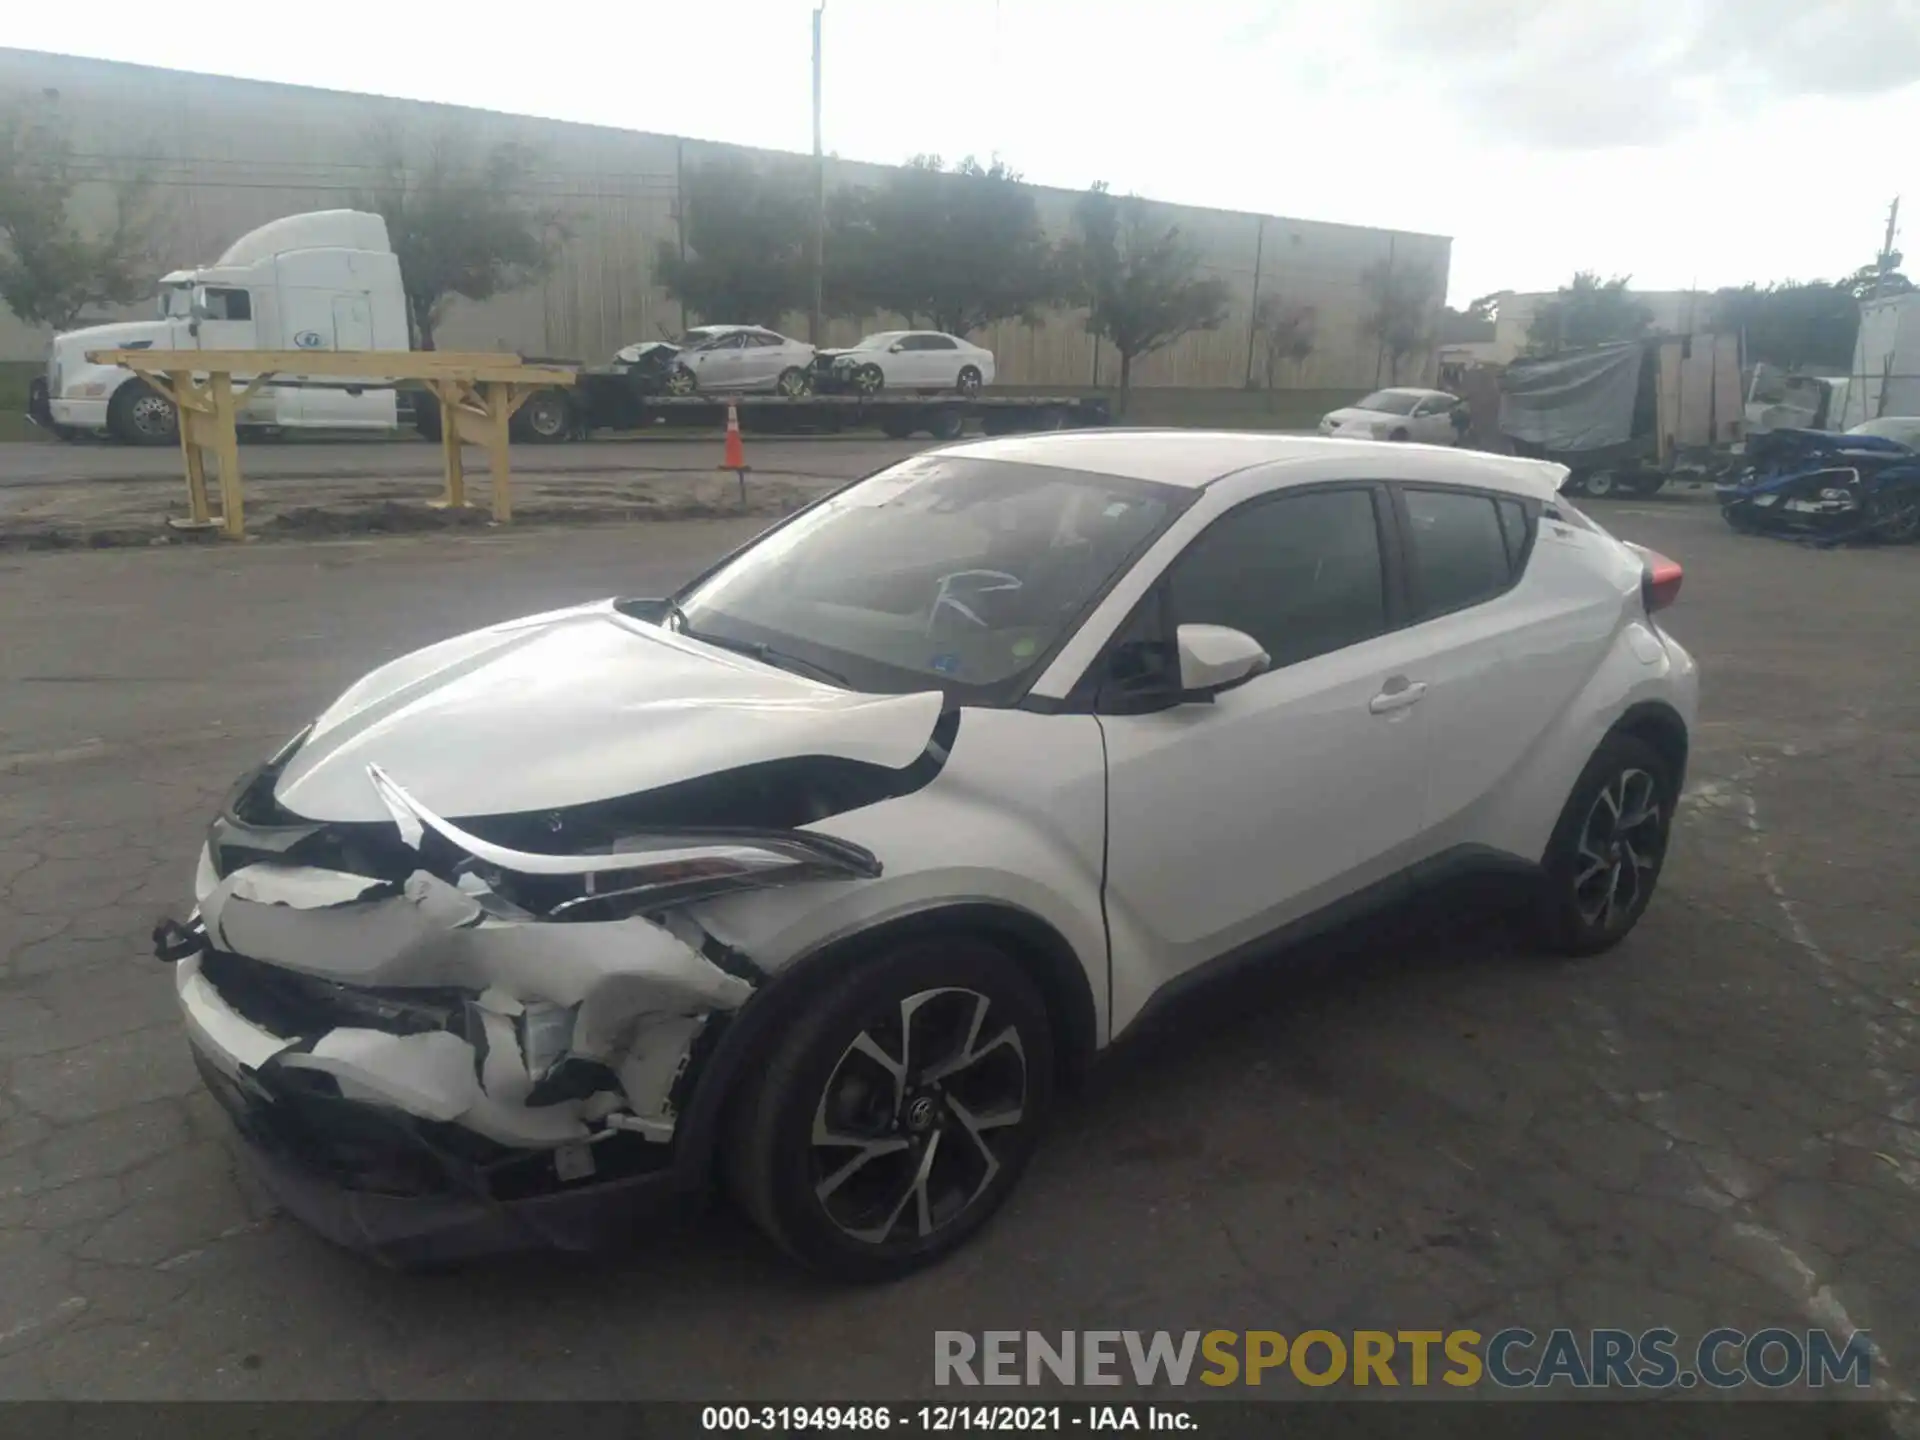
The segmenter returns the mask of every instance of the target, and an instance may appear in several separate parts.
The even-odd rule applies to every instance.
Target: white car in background
[[[1864,421],[1852,427],[1845,433],[1887,439],[1920,450],[1920,417],[1906,416],[1888,416]]]
[[[956,1249],[1007,1199],[1044,1129],[1056,1085],[1196,983],[1358,910],[1494,870],[1526,880],[1540,941],[1558,953],[1595,954],[1625,939],[1654,897],[1698,702],[1694,662],[1662,623],[1683,581],[1679,565],[1615,539],[1559,496],[1564,466],[1465,452],[1264,435],[1094,431],[987,440],[921,453],[800,510],[669,597],[596,602],[495,625],[394,660],[357,683],[232,791],[200,854],[193,916],[157,930],[199,1066],[288,1209],[336,1240],[405,1262],[633,1234],[642,1197],[703,1193],[717,1170],[756,1223],[799,1260],[848,1278],[893,1278]]]
[[[711,325],[689,329],[679,342],[681,349],[666,385],[670,394],[687,395],[699,392],[768,392],[792,397],[808,393],[816,350],[810,345],[756,325]]]
[[[895,331],[870,334],[848,349],[822,352],[830,361],[830,375],[834,388],[870,394],[886,389],[916,391],[951,391],[971,395],[995,380],[995,359],[993,353],[962,338],[941,332]]]
[[[1391,388],[1372,393],[1352,405],[1327,413],[1320,423],[1320,434],[1340,437],[1453,445],[1459,440],[1452,416],[1455,409],[1465,402],[1444,391],[1414,388]]]

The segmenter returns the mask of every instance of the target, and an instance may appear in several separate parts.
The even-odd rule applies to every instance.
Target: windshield
[[[191,314],[191,299],[192,287],[188,285],[177,285],[169,287],[161,292],[158,299],[158,312],[161,318],[189,318]]]
[[[884,349],[896,339],[898,332],[888,332],[865,336],[861,339],[851,348],[857,350],[865,350]]]
[[[686,331],[679,343],[683,348],[696,349],[704,347],[726,338],[736,332],[729,330],[720,330],[708,328],[697,328]]]
[[[1404,416],[1410,415],[1419,403],[1427,397],[1419,392],[1402,390],[1383,390],[1372,394],[1357,402],[1354,408],[1369,411]]]
[[[1013,701],[1113,581],[1191,498],[1193,491],[1107,476],[945,455],[912,457],[833,495],[764,537],[679,597],[683,631],[738,648],[764,647],[867,693],[907,693],[938,687],[976,705]]]

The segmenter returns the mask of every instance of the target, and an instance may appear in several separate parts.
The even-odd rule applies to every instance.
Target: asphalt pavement
[[[751,528],[724,521],[301,544],[0,556],[0,1220],[0,1398],[893,1398],[932,1394],[935,1329],[1235,1329],[1670,1326],[1691,1339],[1714,1326],[1868,1327],[1882,1396],[1920,1390],[1920,1167],[1915,1048],[1920,1038],[1920,556],[1909,550],[1815,552],[1729,534],[1710,506],[1648,502],[1590,507],[1621,534],[1679,557],[1688,577],[1671,625],[1703,663],[1706,708],[1663,889],[1636,933],[1613,955],[1576,963],[1540,960],[1467,905],[1341,937],[1302,966],[1205,996],[1149,1040],[1123,1048],[1074,1101],[1007,1212],[952,1262],[886,1289],[841,1289],[800,1277],[724,1205],[637,1232],[630,1247],[591,1261],[533,1257],[428,1276],[393,1275],[336,1251],[275,1212],[245,1171],[188,1060],[166,971],[144,953],[155,916],[184,910],[198,837],[230,781],[372,664],[454,630],[612,592],[660,591]]]

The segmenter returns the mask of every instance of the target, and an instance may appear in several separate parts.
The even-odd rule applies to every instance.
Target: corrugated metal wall
[[[678,330],[680,309],[651,283],[651,260],[659,242],[676,236],[677,175],[724,150],[706,142],[456,108],[0,49],[0,104],[55,107],[70,126],[78,152],[102,172],[130,155],[150,162],[167,210],[160,238],[161,270],[209,262],[239,234],[280,215],[346,205],[370,177],[366,162],[382,129],[421,149],[440,133],[455,132],[479,148],[508,138],[534,148],[543,159],[539,198],[565,208],[574,232],[558,267],[542,285],[485,303],[455,302],[438,337],[445,348],[497,348],[535,355],[604,359],[620,345]],[[1136,366],[1136,384],[1236,389],[1246,381],[1257,262],[1260,296],[1277,293],[1318,311],[1316,352],[1283,383],[1300,387],[1364,387],[1387,379],[1376,345],[1361,333],[1368,302],[1361,275],[1379,260],[1424,268],[1436,274],[1435,315],[1445,291],[1450,242],[1443,238],[1240,213],[1162,206],[1199,249],[1207,271],[1230,283],[1236,300],[1221,330],[1190,336]],[[1071,386],[1114,383],[1118,357],[1096,351],[1075,314],[1057,313],[1038,326],[1004,323],[981,341],[996,349],[1004,383]],[[47,338],[0,309],[0,359],[39,359]],[[1036,188],[1044,223],[1056,236],[1066,233],[1073,193]],[[871,184],[886,172],[879,166],[832,161],[827,185]],[[893,321],[834,321],[828,341],[842,344]],[[1435,364],[1430,352],[1403,363],[1400,382],[1431,379]],[[737,150],[769,165],[809,165],[804,157]]]

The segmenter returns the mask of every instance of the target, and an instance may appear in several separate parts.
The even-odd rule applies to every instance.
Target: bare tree
[[[1395,267],[1390,260],[1377,263],[1362,273],[1362,284],[1369,297],[1369,308],[1361,324],[1363,334],[1377,343],[1381,357],[1388,362],[1388,383],[1397,383],[1402,361],[1432,344],[1435,303],[1439,295],[1438,277],[1430,270],[1418,266]]]
[[[1270,392],[1278,388],[1282,364],[1292,363],[1297,380],[1299,366],[1313,353],[1316,345],[1318,319],[1316,307],[1286,300],[1278,294],[1262,297],[1256,307],[1254,324],[1264,352],[1266,389]]]
[[[0,299],[24,322],[69,330],[90,310],[128,304],[153,294],[156,265],[151,240],[159,218],[150,167],[134,162],[89,176],[77,162],[65,125],[17,109],[0,116]],[[105,189],[106,214],[95,223],[85,224],[76,214],[76,191],[96,178]]]
[[[421,350],[435,349],[435,332],[454,296],[480,301],[530,285],[548,274],[569,231],[563,210],[538,201],[532,188],[538,156],[520,145],[505,141],[478,155],[458,138],[444,134],[431,142],[420,166],[410,165],[396,132],[384,132],[373,142],[378,178],[354,203],[383,216],[400,263],[414,341]]]

